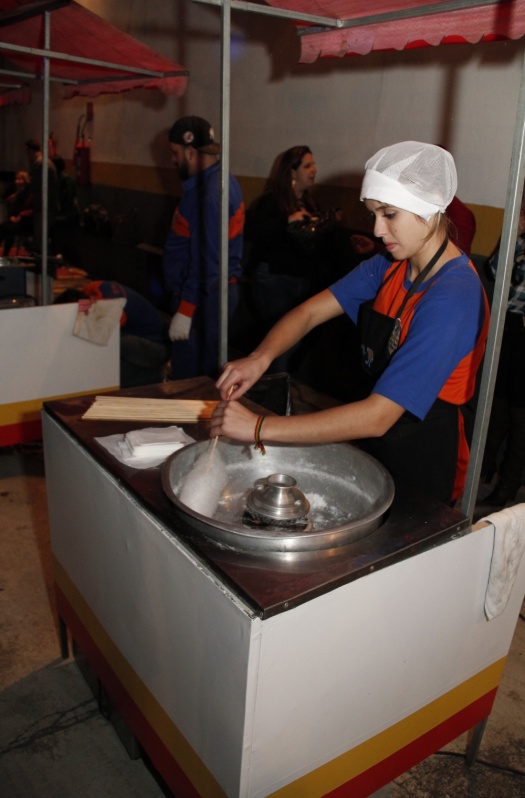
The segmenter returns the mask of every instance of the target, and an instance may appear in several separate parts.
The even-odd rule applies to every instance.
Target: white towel
[[[489,621],[502,613],[507,605],[525,547],[525,503],[505,508],[480,520],[491,524],[494,528],[494,544],[487,589],[485,599],[485,615]]]
[[[113,332],[118,326],[121,318],[122,312],[127,300],[123,298],[107,299],[92,301],[86,297],[86,300],[80,300],[78,304],[78,311],[73,331],[73,335],[103,347],[107,345]]]

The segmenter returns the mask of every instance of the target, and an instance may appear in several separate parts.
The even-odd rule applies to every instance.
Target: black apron
[[[360,440],[358,445],[379,460],[391,474],[398,488],[403,486],[447,503],[451,503],[456,474],[459,439],[459,407],[437,398],[423,421],[406,411],[401,417],[382,437]],[[390,317],[373,309],[374,300],[363,304],[360,309],[358,322],[362,357],[362,365],[367,374],[377,379],[387,366],[398,347],[401,333],[401,314],[408,300],[423,281],[444,251],[449,241],[446,237],[443,243],[412,285],[394,316]],[[381,285],[378,292],[397,272],[404,262],[400,262]]]
[[[421,494],[430,496],[447,504],[451,504],[456,475],[459,441],[459,407],[437,398],[423,421],[407,412],[381,437],[355,441],[358,445],[382,463],[392,476],[397,488],[403,487]]]
[[[358,324],[361,352],[361,359],[362,365],[367,374],[376,378],[384,371],[394,353],[398,349],[401,333],[401,315],[408,301],[419,287],[443,253],[448,243],[449,238],[445,237],[444,241],[432,258],[412,284],[399,308],[393,317],[376,311],[373,307],[375,300],[383,288],[398,271],[405,261],[400,261],[396,267],[381,284],[375,298],[362,304],[359,309]]]

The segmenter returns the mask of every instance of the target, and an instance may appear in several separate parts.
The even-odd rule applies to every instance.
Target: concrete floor
[[[54,608],[43,460],[39,445],[0,450],[0,742],[0,795],[4,798],[159,798],[168,794],[142,759],[131,760],[111,724],[101,715],[96,702],[73,659],[61,660]],[[482,742],[477,763],[467,769],[464,759],[466,738],[460,738],[404,775],[380,792],[392,798],[525,798],[525,616],[522,608],[504,675]]]

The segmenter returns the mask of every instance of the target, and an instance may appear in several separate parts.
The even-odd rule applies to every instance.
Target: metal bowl
[[[177,451],[166,460],[162,469],[162,482],[165,493],[194,528],[222,547],[254,552],[312,552],[346,545],[371,533],[377,529],[394,498],[394,483],[388,471],[374,458],[350,444],[344,443],[302,446],[290,445],[266,445],[266,455],[262,455],[251,446],[220,438],[210,465],[210,480],[215,468],[226,469],[227,481],[212,516],[203,516],[179,500],[181,489],[196,460],[212,446],[209,441],[192,444]],[[286,526],[257,526],[253,528],[243,523],[248,498],[258,480],[265,479],[274,474],[284,474],[295,479],[310,506],[309,514],[311,522],[306,529],[297,530]]]

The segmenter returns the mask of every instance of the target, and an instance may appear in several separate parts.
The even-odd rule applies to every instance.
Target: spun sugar
[[[191,509],[200,514],[208,517],[212,517],[217,507],[222,492],[228,481],[227,469],[224,462],[217,450],[211,452],[206,449],[196,460],[191,470],[186,477],[181,487],[179,499]]]

